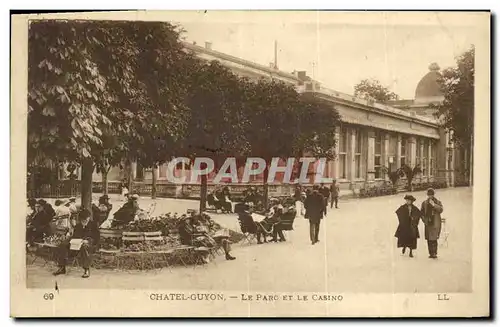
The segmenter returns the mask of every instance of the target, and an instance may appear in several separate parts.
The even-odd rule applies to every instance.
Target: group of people
[[[224,186],[226,187],[218,188],[208,194],[207,199],[207,204],[215,208],[215,210],[220,210],[226,213],[232,213],[233,211],[230,191],[228,186]]]
[[[319,233],[321,220],[327,215],[328,203],[330,199],[330,209],[334,206],[338,209],[339,187],[334,179],[332,183],[329,187],[322,183],[319,185],[315,185],[311,188],[309,188],[304,191],[301,186],[297,186],[294,196],[295,201],[299,204],[301,213],[305,218],[309,220],[310,226],[310,238],[312,245],[313,245],[319,242]]]
[[[56,200],[54,204],[56,208],[54,210],[54,207],[44,199],[28,199],[28,209],[26,225],[26,244],[29,246],[36,242],[41,242],[45,236],[49,236],[53,233],[53,229],[58,230],[64,230],[70,228],[71,220],[78,211],[79,209],[76,204],[76,197],[72,197],[67,200]]]
[[[76,203],[76,197],[70,197],[68,200],[60,199],[55,200],[54,207],[49,203],[43,199],[28,199],[28,206],[27,224],[26,235],[26,241],[28,248],[35,243],[42,243],[45,238],[53,235],[57,236],[60,242],[56,252],[58,268],[54,275],[64,274],[66,271],[66,263],[70,254],[78,255],[80,257],[84,271],[83,277],[87,279],[90,275],[91,254],[99,242],[99,226],[106,220],[112,208],[107,195],[103,195],[98,200],[97,204],[93,203],[90,209],[84,208],[79,204]],[[81,246],[75,251],[71,253],[70,248],[70,244],[72,240],[81,240]]]
[[[267,235],[272,235],[271,242],[284,242],[286,239],[283,232],[286,221],[293,221],[297,214],[294,199],[290,198],[286,199],[282,205],[279,200],[275,198],[270,198],[270,209],[265,213],[265,218],[258,223],[257,234],[257,240],[260,245],[262,243],[261,238],[262,236],[264,243],[267,243]]]
[[[340,191],[339,186],[336,182],[336,180],[333,180],[331,185],[327,186],[323,183],[320,184],[318,191],[323,197],[324,205],[324,214],[326,215],[328,206],[328,202],[330,199],[330,208],[334,207],[338,209],[338,203],[339,195]],[[295,201],[299,201],[300,203],[304,204],[306,198],[313,192],[314,188],[308,188],[304,191],[301,185],[298,185],[295,190],[294,197]],[[304,215],[305,207],[302,206],[301,214]]]
[[[221,229],[213,233],[211,227],[215,224],[208,215],[199,214],[196,212],[192,212],[191,216],[182,219],[178,227],[181,244],[185,245],[194,246],[201,250],[206,249],[202,255],[202,259],[205,263],[209,263],[210,250],[219,245],[224,251],[226,260],[235,260],[236,258],[230,254],[231,249],[230,245],[231,243],[229,239],[229,231],[226,229]]]
[[[411,195],[406,195],[403,199],[407,202],[399,207],[396,211],[399,223],[395,235],[397,239],[397,247],[402,249],[403,256],[408,248],[409,250],[409,256],[413,258],[413,252],[417,247],[417,240],[420,236],[418,228],[420,219],[424,223],[425,229],[425,237],[428,246],[429,258],[437,259],[438,241],[440,236],[442,223],[441,218],[441,214],[443,211],[443,204],[436,198],[434,189],[431,188],[427,190],[427,199],[423,201],[419,209],[413,204],[417,199]]]

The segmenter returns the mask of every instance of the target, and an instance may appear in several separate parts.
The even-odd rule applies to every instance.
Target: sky
[[[456,13],[428,13],[419,15],[415,13],[348,13],[311,11],[306,13],[288,12],[199,12],[184,16],[177,14],[174,22],[182,26],[185,31],[184,36],[187,41],[196,41],[198,45],[204,45],[205,41],[212,42],[212,49],[266,65],[274,61],[274,41],[278,42],[278,65],[280,70],[291,72],[295,70],[306,70],[308,75],[321,82],[323,86],[345,93],[353,94],[355,84],[366,78],[374,78],[389,88],[403,99],[413,99],[417,83],[428,71],[429,63],[436,62],[442,68],[455,66],[455,57],[486,36],[480,34],[472,14]]]

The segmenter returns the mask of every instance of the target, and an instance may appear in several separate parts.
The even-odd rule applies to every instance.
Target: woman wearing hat
[[[406,195],[403,199],[407,202],[399,207],[396,211],[399,223],[398,227],[394,236],[398,239],[397,243],[397,247],[402,248],[402,254],[405,254],[406,248],[410,249],[409,256],[413,258],[413,252],[417,247],[417,240],[419,237],[418,225],[421,214],[420,210],[413,204],[416,199],[411,195]]]
[[[422,218],[425,225],[425,238],[428,244],[429,258],[436,259],[437,257],[438,240],[440,235],[441,229],[441,214],[443,211],[443,205],[439,200],[435,198],[435,193],[434,189],[430,188],[427,191],[428,199],[423,202],[421,206]]]

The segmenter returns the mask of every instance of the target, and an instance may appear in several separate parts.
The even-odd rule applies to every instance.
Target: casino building
[[[418,182],[437,181],[445,181],[448,186],[455,186],[457,172],[464,169],[460,164],[463,153],[454,149],[454,144],[450,140],[450,135],[439,126],[439,122],[434,116],[435,110],[428,105],[437,103],[443,99],[438,86],[439,66],[434,63],[429,66],[429,71],[417,85],[414,99],[395,101],[385,104],[377,103],[333,90],[308,77],[305,71],[284,72],[278,69],[276,63],[267,66],[255,63],[214,50],[211,43],[206,42],[204,46],[185,42],[185,49],[192,51],[199,57],[208,61],[217,60],[237,74],[253,79],[265,78],[276,79],[296,86],[298,92],[312,93],[324,100],[332,103],[341,115],[342,123],[337,129],[336,137],[338,141],[336,147],[337,158],[327,164],[325,175],[336,179],[342,189],[356,191],[369,185],[377,185],[389,180],[386,172],[395,170],[405,164],[411,167],[418,165],[422,168],[422,173],[413,180]],[[143,169],[139,164],[132,163],[132,174],[135,184],[142,194],[151,189],[152,176],[156,174],[158,194],[173,195],[183,191],[181,186],[168,185],[166,181],[167,164],[153,170]],[[117,184],[125,178],[125,172],[116,167],[111,169],[108,175],[109,184]],[[272,193],[288,192],[290,187],[282,185],[274,185],[270,188]],[[189,176],[189,167],[180,165],[175,174]],[[94,173],[94,182],[97,192],[102,179],[100,174]],[[199,189],[198,185],[189,186],[190,193],[196,193]],[[261,184],[262,176],[256,176],[253,182]],[[110,193],[117,186],[110,186]],[[242,186],[231,186],[237,188]]]

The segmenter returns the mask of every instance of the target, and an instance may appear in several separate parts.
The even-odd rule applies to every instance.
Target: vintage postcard
[[[490,12],[193,11],[132,11],[128,12],[22,15],[12,17],[11,96],[11,316],[16,317],[484,317],[490,315],[489,237],[490,125]]]

